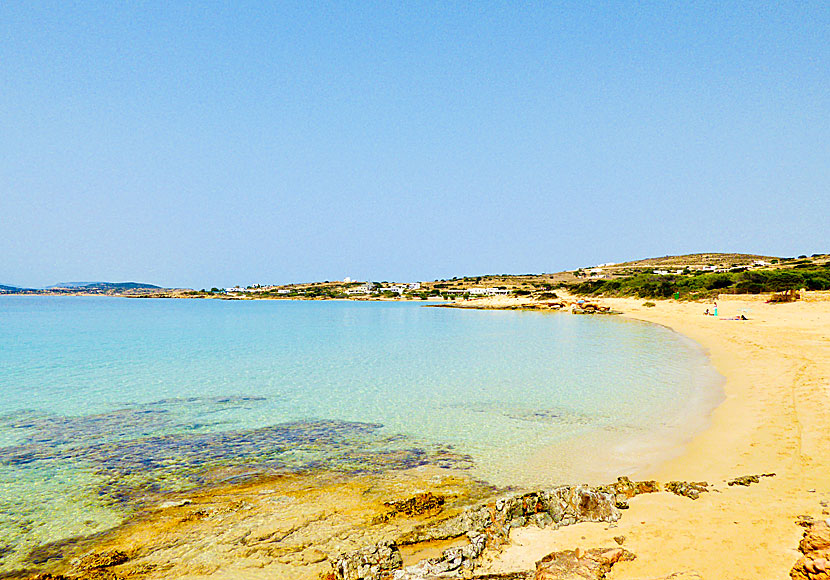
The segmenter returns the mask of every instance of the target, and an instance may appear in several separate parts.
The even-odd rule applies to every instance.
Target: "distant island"
[[[0,285],[0,293],[9,294],[69,295],[89,294],[94,295],[127,295],[137,292],[142,293],[148,291],[165,290],[161,287],[152,284],[133,282],[66,282],[43,288],[24,288],[5,285]]]

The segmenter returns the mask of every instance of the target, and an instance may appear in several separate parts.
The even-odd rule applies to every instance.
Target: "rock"
[[[411,533],[405,535],[400,541],[408,544],[427,541],[442,540],[460,537],[470,532],[481,532],[492,525],[492,521],[490,508],[485,505],[480,505],[465,509],[461,514],[436,523],[429,523],[419,527]]]
[[[660,491],[660,484],[653,480],[649,480],[633,482],[626,476],[617,477],[617,482],[606,486],[601,486],[599,490],[611,491],[617,495],[627,499],[643,493],[652,493]]]
[[[484,534],[472,532],[467,535],[471,543],[462,547],[455,547],[444,550],[441,557],[423,560],[403,570],[395,572],[393,577],[397,580],[416,580],[451,575],[469,575],[475,567],[475,561],[482,553],[488,540]]]
[[[805,531],[802,539],[799,544],[799,551],[805,554],[816,551],[830,549],[830,528],[825,521],[813,521]]]
[[[415,516],[430,512],[435,512],[440,511],[445,502],[444,496],[431,494],[431,492],[426,492],[401,501],[386,502],[385,505],[391,509],[388,512],[379,516],[374,519],[373,523],[381,523],[389,520],[398,515]]]
[[[757,483],[760,481],[759,476],[755,475],[748,475],[744,476],[741,476],[727,482],[729,486],[739,485],[744,486],[748,486],[753,483]]]
[[[317,563],[323,561],[327,559],[327,555],[319,549],[313,547],[303,551],[301,556],[303,564],[310,564]]]
[[[619,536],[617,536],[613,537],[614,540],[618,545],[622,545],[624,542],[626,538],[625,536],[621,535]]]
[[[79,576],[73,578],[72,580],[125,580],[122,576],[117,575],[114,571],[104,568],[98,568],[86,571]]]
[[[620,561],[629,561],[635,558],[634,554],[622,548],[612,548],[608,549],[596,548],[584,552],[578,549],[555,552],[537,562],[534,580],[603,580],[614,564]]]
[[[107,568],[125,563],[130,559],[125,552],[117,550],[110,550],[102,552],[89,554],[81,558],[75,566],[78,570],[90,570]]]
[[[531,522],[538,527],[543,529],[549,525],[553,523],[553,519],[548,512],[543,512],[536,514],[531,517]]]
[[[795,564],[790,572],[790,577],[794,580],[830,580],[830,526],[826,521],[813,519],[803,515],[800,524],[806,528],[803,537],[799,544],[799,549],[804,555]]]
[[[771,477],[775,476],[775,473],[763,473],[765,474],[751,475],[747,475],[738,477],[731,480],[727,482],[729,486],[740,485],[744,486],[748,486],[754,483],[758,483],[762,477]]]
[[[332,563],[334,575],[337,580],[380,580],[386,577],[393,571],[401,568],[403,563],[398,547],[394,542],[382,542],[371,547],[362,549],[355,552],[337,557]]]
[[[652,493],[660,491],[660,484],[652,480],[633,482],[626,476],[622,476],[617,478],[617,482],[609,485],[599,487],[598,490],[609,492],[615,494],[615,506],[619,509],[628,509],[629,505],[627,500],[637,495],[645,493]]]
[[[530,525],[535,525],[542,528],[552,525],[559,527],[579,522],[616,522],[621,517],[614,493],[607,488],[597,488],[584,486],[563,486],[501,497],[489,505],[480,505],[468,508],[460,514],[437,523],[429,523],[418,527],[414,531],[399,538],[399,542],[407,544],[455,538],[471,533],[484,534],[488,539],[488,545],[495,547],[507,541],[510,529]]]
[[[665,489],[677,495],[688,497],[693,500],[698,499],[701,492],[709,492],[708,483],[704,482],[694,482],[672,481],[665,484]]]
[[[192,500],[188,499],[184,499],[177,501],[170,501],[164,502],[158,506],[158,509],[165,509],[177,507],[181,507],[192,503]]]

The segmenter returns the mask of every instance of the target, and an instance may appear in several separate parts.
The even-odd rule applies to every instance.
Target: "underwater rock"
[[[440,495],[435,495],[430,492],[426,492],[414,496],[405,500],[388,502],[383,504],[390,508],[388,512],[373,519],[373,523],[383,523],[399,515],[414,516],[420,515],[431,512],[434,513],[440,511],[445,502],[445,498]]]
[[[91,570],[112,567],[126,562],[130,559],[125,552],[117,550],[111,550],[102,552],[89,554],[81,558],[77,563],[75,567],[81,570]]]

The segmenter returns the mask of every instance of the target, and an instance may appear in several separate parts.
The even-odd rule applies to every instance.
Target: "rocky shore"
[[[494,573],[491,563],[511,541],[511,531],[527,527],[555,530],[588,522],[614,529],[633,498],[643,494],[671,493],[692,500],[718,488],[705,482],[680,482],[633,481],[623,476],[612,484],[596,487],[580,485],[492,495],[494,490],[442,470],[419,471],[374,477],[346,479],[332,474],[309,481],[296,476],[224,489],[166,503],[103,537],[65,546],[59,557],[44,562],[49,572],[11,576],[36,580],[102,580],[211,577],[269,577],[330,580],[430,580],[438,578],[520,579],[550,580],[572,578],[603,579],[614,564],[635,559],[637,554],[622,548],[626,536],[614,535],[614,545],[556,551],[542,558],[533,569]],[[763,475],[742,476],[723,483],[744,486],[760,482]],[[392,499],[396,494],[421,486],[431,489],[403,499]]]

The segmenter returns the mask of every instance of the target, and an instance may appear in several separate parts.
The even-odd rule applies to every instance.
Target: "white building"
[[[486,288],[470,288],[467,292],[471,295],[506,295],[510,292],[506,289],[502,289],[495,287],[490,287]]]
[[[421,283],[419,282],[413,282],[415,283],[411,283],[408,285],[408,289],[413,290],[417,290],[421,288]]]

